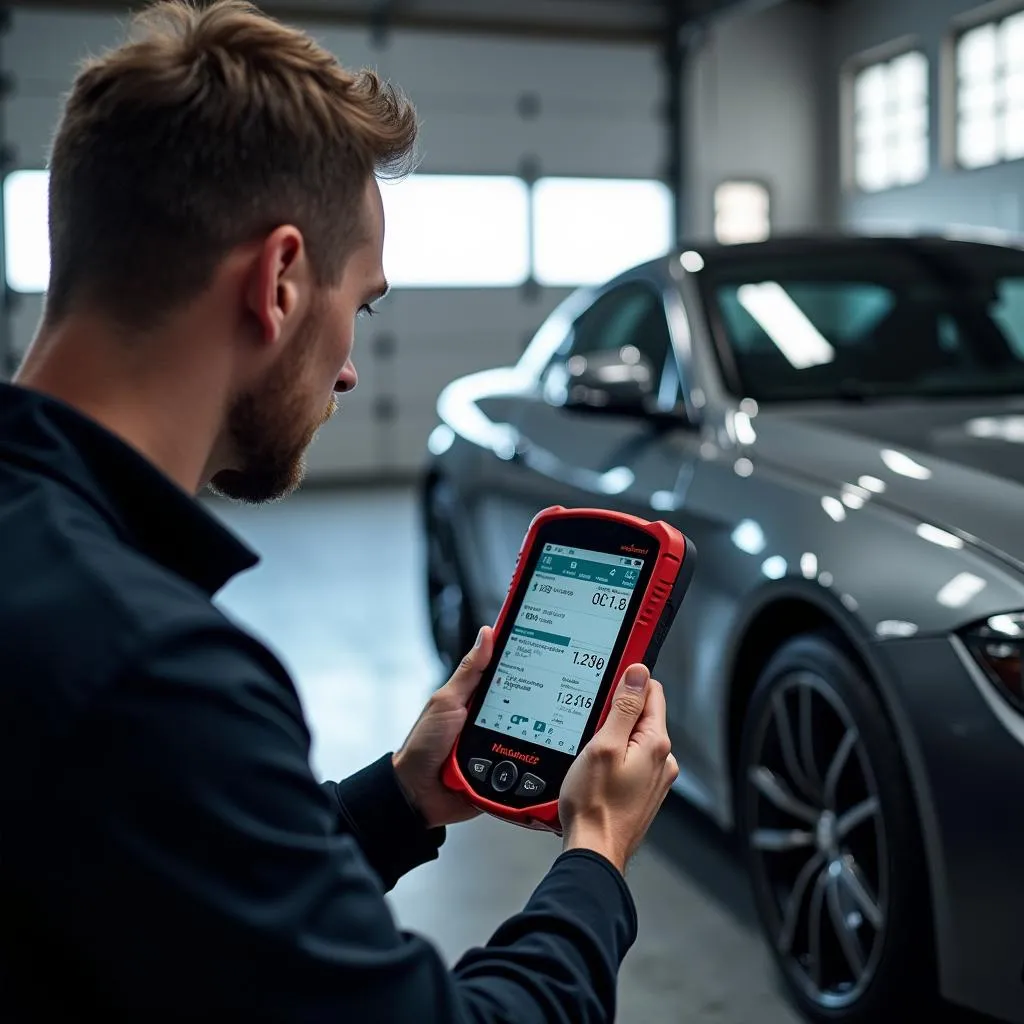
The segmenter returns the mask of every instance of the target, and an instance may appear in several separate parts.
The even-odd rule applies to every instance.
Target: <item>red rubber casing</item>
[[[612,685],[608,689],[594,729],[600,728],[609,713],[622,672],[629,665],[640,662],[653,670],[660,649],[683,598],[693,572],[696,554],[692,544],[681,532],[663,521],[650,522],[627,514],[601,509],[567,509],[561,506],[554,506],[543,510],[535,516],[520,548],[513,577],[495,625],[496,647],[488,669],[492,671],[500,656],[500,645],[509,642],[505,630],[517,601],[517,594],[531,560],[528,556],[537,541],[541,529],[556,520],[596,520],[619,524],[641,532],[657,545],[657,554],[627,640],[615,667]],[[476,792],[467,780],[458,762],[461,734],[442,769],[442,780],[447,787],[462,794],[469,802],[490,814],[521,826],[561,833],[557,794],[544,802],[524,807],[512,808],[487,798]],[[494,673],[486,670],[481,689],[490,685]],[[465,729],[473,728],[473,709],[479,705],[474,700]],[[482,701],[482,692],[475,696]]]

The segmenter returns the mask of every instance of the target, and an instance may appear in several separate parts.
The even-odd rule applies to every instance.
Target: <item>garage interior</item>
[[[932,232],[1011,242],[1024,230],[1024,89],[999,109],[1006,134],[971,133],[956,102],[958,34],[1018,14],[1021,3],[927,0],[266,0],[264,11],[306,28],[348,66],[374,66],[410,95],[421,120],[420,163],[412,179],[382,186],[388,219],[384,266],[393,287],[375,320],[359,324],[355,355],[360,385],[312,444],[303,490],[272,507],[252,508],[209,498],[209,506],[261,554],[261,564],[222,592],[222,606],[276,651],[297,679],[313,732],[316,774],[341,778],[398,745],[444,674],[430,635],[418,490],[443,388],[468,373],[513,364],[546,316],[578,286],[596,284],[666,251],[800,234]],[[802,1018],[787,999],[761,935],[736,842],[673,794],[629,872],[641,929],[621,974],[618,1020],[648,1024],[794,1024]],[[0,319],[0,366],[9,378],[31,341],[43,308],[47,276],[45,189],[48,143],[79,60],[119,41],[126,5],[82,0],[33,2],[7,4],[0,17],[0,154],[4,168],[3,243],[6,282]],[[482,818],[451,829],[440,859],[403,879],[389,898],[401,926],[429,935],[452,961],[520,908],[559,850],[556,839]],[[883,126],[862,131],[858,84],[891,68],[913,85],[882,109]],[[1023,80],[1023,47],[1016,68],[1000,65],[999,74]],[[975,1021],[966,1011],[950,1011],[950,1021]]]

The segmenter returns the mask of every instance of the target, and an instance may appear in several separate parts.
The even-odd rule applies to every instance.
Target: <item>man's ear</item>
[[[288,327],[296,318],[302,301],[307,267],[305,244],[302,233],[294,226],[287,225],[279,227],[266,237],[259,249],[248,284],[246,298],[249,311],[259,325],[260,340],[266,345],[277,346],[289,335]]]

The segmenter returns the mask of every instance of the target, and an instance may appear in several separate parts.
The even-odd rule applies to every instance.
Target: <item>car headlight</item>
[[[1024,676],[1022,672],[1022,656],[1024,652],[1024,612],[995,615],[966,631],[961,636],[970,652],[1003,697],[1018,711],[1024,714]]]

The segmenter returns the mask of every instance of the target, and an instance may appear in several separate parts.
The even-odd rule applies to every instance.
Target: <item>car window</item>
[[[671,347],[670,338],[663,302],[660,295],[648,285],[636,282],[621,286],[603,294],[575,322],[569,344],[563,355],[566,360],[575,355],[587,356],[599,352],[611,352],[633,346],[658,370],[662,369]]]
[[[636,358],[637,353],[650,363],[658,381],[658,407],[667,410],[677,408],[682,400],[682,382],[678,362],[673,349],[662,295],[652,286],[642,282],[629,282],[602,294],[576,318],[564,342],[542,375],[542,388],[549,401],[559,404],[564,400],[568,364],[575,357],[585,357],[596,353],[621,352],[625,361]]]
[[[726,257],[703,273],[700,285],[721,347],[730,356],[738,392],[762,401],[913,395],[1024,393],[1024,253],[1005,247],[934,242],[826,248],[814,254]]]
[[[825,337],[847,345],[862,343],[896,304],[893,291],[878,285],[849,282],[787,282],[784,292],[800,315],[808,320]],[[758,303],[750,301],[747,284],[725,286],[719,294],[722,312],[736,349],[745,353],[775,353],[778,349],[770,334],[771,319],[758,313]]]
[[[1024,278],[1008,278],[998,281],[996,289],[996,299],[990,308],[990,313],[999,325],[1018,358],[1024,360]]]

